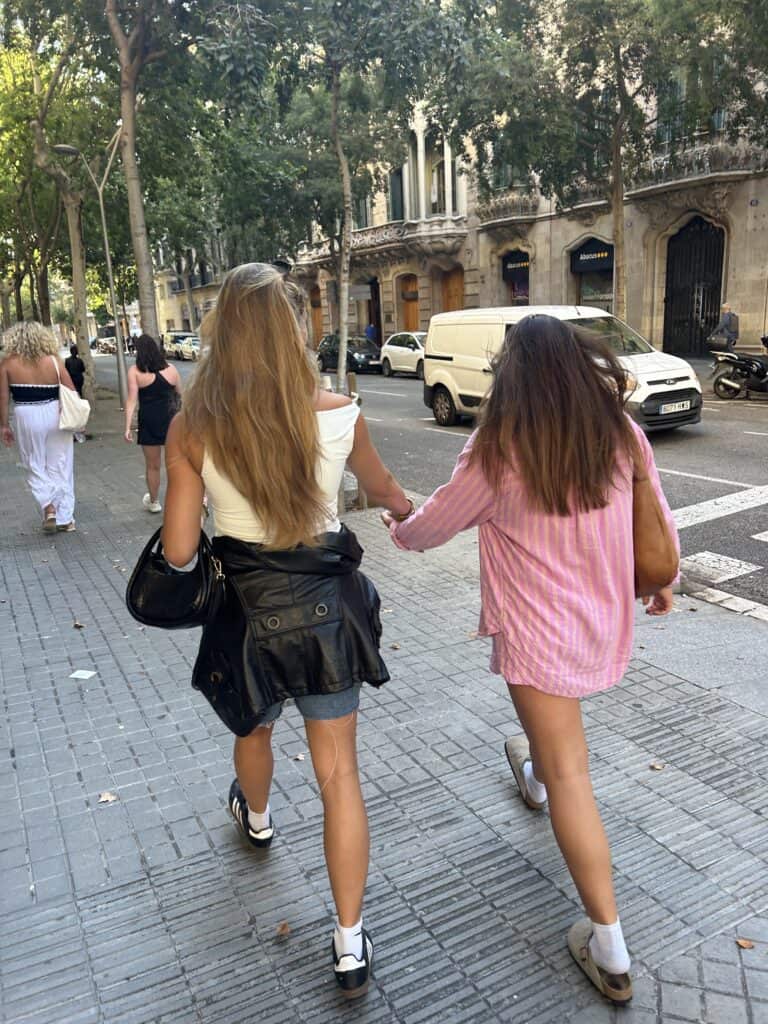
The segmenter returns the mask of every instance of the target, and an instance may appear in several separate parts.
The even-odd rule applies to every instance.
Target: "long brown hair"
[[[197,372],[183,398],[183,415],[188,430],[202,442],[215,465],[247,499],[268,533],[268,548],[287,549],[302,543],[311,544],[322,525],[324,509],[316,476],[320,449],[314,402],[316,378],[304,354],[304,343],[280,272],[269,264],[253,263],[235,268],[225,276],[215,308],[205,316],[200,329],[202,350]]]
[[[637,449],[636,438],[624,411],[626,374],[610,348],[602,341],[557,318],[539,314],[527,316],[509,329],[502,348],[493,361],[493,385],[484,405],[471,459],[478,460],[488,481],[498,491],[506,467],[511,464],[520,473],[530,500],[542,511],[563,516],[605,507],[617,473],[617,457],[622,450],[634,459]]]

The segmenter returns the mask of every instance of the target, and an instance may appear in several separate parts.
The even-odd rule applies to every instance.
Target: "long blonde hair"
[[[58,356],[60,346],[54,334],[50,329],[35,321],[17,322],[3,333],[1,351],[8,356],[14,354],[25,361],[34,363],[46,356]]]
[[[316,378],[305,356],[303,339],[280,272],[268,264],[252,263],[235,268],[225,276],[215,308],[205,316],[200,330],[203,353],[196,375],[184,394],[183,413],[186,428],[203,443],[216,468],[246,497],[268,534],[267,547],[279,550],[312,543],[321,526],[325,511],[316,474],[320,453],[318,427],[314,406]]]

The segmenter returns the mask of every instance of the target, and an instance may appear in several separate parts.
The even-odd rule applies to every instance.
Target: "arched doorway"
[[[663,345],[664,351],[675,354],[706,355],[705,341],[718,322],[721,294],[725,240],[725,231],[697,215],[670,238],[667,247],[667,257]]]
[[[442,299],[442,311],[445,312],[464,309],[464,269],[460,265],[448,271],[443,272],[441,281]]]
[[[397,294],[398,318],[400,329],[406,331],[418,331],[420,326],[418,280],[416,274],[406,274],[399,277],[397,281]]]
[[[313,347],[316,349],[323,335],[323,325],[322,306],[321,291],[319,286],[315,285],[310,291],[309,295],[311,316],[312,340]]]
[[[594,237],[588,239],[578,248],[571,253],[571,272],[576,280],[578,289],[577,304],[594,307],[611,312],[613,305],[614,245]]]
[[[529,253],[519,249],[515,249],[504,254],[501,258],[502,277],[506,287],[506,297],[508,304],[512,306],[529,304],[529,276],[530,258]]]

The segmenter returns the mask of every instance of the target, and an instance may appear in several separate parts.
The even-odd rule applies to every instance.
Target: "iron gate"
[[[706,355],[706,340],[719,320],[724,250],[724,231],[697,215],[668,241],[667,258],[663,349],[667,352],[686,355]]]

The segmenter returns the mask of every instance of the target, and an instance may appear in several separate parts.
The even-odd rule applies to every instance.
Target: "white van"
[[[451,426],[462,416],[475,416],[491,380],[491,360],[501,347],[508,327],[530,314],[543,314],[580,324],[609,343],[636,385],[627,404],[627,411],[645,430],[668,429],[700,422],[702,400],[701,386],[693,368],[681,358],[657,351],[629,326],[603,310],[584,306],[527,306],[464,310],[434,315],[431,319],[425,347],[424,402],[441,426]]]

